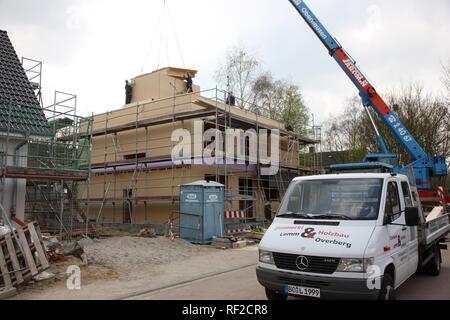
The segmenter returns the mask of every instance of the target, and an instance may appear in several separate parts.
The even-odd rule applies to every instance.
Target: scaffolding
[[[313,114],[312,119],[312,125],[307,129],[308,135],[318,142],[312,146],[306,146],[299,150],[300,154],[299,158],[300,158],[301,165],[305,168],[310,168],[313,174],[322,174],[324,171],[323,151],[322,146],[322,126],[315,125],[314,116]]]
[[[58,234],[62,237],[69,238],[78,233],[85,232],[88,219],[86,219],[87,214],[78,203],[80,186],[88,183],[90,171],[89,161],[90,157],[90,138],[81,138],[82,135],[88,137],[91,129],[92,119],[76,116],[76,96],[55,91],[54,102],[51,106],[38,110],[33,107],[28,108],[37,112],[43,112],[47,122],[41,133],[27,133],[26,125],[34,126],[35,116],[31,110],[28,115],[23,115],[22,123],[16,122],[18,110],[24,110],[23,106],[11,101],[0,101],[0,109],[5,112],[1,115],[7,126],[7,132],[0,132],[0,189],[4,190],[8,180],[17,185],[18,181],[25,183],[25,201],[24,216],[25,220],[38,221],[43,231]],[[11,214],[16,214],[11,207]]]
[[[245,211],[244,224],[258,223],[271,219],[289,183],[294,177],[314,172],[313,168],[300,166],[299,150],[308,145],[316,145],[318,141],[287,130],[282,123],[266,116],[266,112],[261,107],[256,114],[238,106],[247,104],[237,99],[236,107],[226,103],[227,93],[216,88],[194,93],[177,92],[177,79],[173,79],[173,96],[156,100],[133,103],[121,109],[94,116],[93,126],[91,134],[93,148],[91,165],[92,177],[90,186],[91,194],[90,199],[83,199],[84,206],[90,204],[91,210],[90,220],[102,224],[163,224],[169,219],[178,223],[179,185],[199,180],[215,181],[225,185],[226,211]],[[244,130],[253,129],[257,132],[261,129],[278,129],[280,133],[280,143],[281,155],[279,172],[273,176],[261,176],[261,164],[250,163],[247,159],[239,164],[227,162],[227,153],[212,155],[221,161],[208,165],[201,161],[203,154],[197,153],[195,145],[193,155],[180,163],[173,161],[171,152],[177,142],[171,139],[172,132],[177,129],[185,129],[193,132],[192,139],[210,128],[221,132],[236,128]],[[194,120],[201,120],[203,127],[201,133],[195,131]],[[239,159],[228,159],[234,162]]]
[[[21,62],[24,69],[26,75],[30,82],[31,86],[34,91],[39,103],[41,107],[43,107],[42,90],[41,84],[42,82],[42,61],[38,61],[30,58],[22,57]]]

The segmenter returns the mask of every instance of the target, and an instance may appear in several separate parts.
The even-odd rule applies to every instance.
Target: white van
[[[284,300],[290,295],[315,298],[362,299],[395,299],[395,289],[401,285],[419,269],[433,275],[440,274],[441,258],[440,249],[446,249],[445,238],[450,230],[449,215],[445,214],[427,222],[420,206],[417,192],[411,189],[407,176],[387,173],[357,173],[302,177],[294,179],[287,191],[275,219],[263,238],[259,246],[259,263],[257,267],[257,278],[261,285],[265,287],[268,300]]]

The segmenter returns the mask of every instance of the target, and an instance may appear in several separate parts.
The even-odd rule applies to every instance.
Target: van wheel
[[[379,298],[379,300],[394,300],[396,299],[395,294],[394,282],[392,276],[389,274],[385,274],[383,277],[382,283],[382,287],[380,291]]]
[[[439,276],[441,271],[441,262],[440,249],[438,245],[435,245],[435,253],[434,257],[425,267],[425,272],[430,275],[433,276]]]
[[[288,296],[284,294],[276,292],[276,291],[266,288],[265,290],[267,299],[273,301],[286,301]]]

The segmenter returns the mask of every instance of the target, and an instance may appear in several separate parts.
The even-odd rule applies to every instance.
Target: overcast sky
[[[140,74],[142,69],[147,72],[167,65],[183,67],[173,29],[176,30],[186,67],[200,70],[195,82],[205,89],[215,87],[213,73],[227,48],[238,43],[244,44],[260,57],[266,69],[271,70],[276,77],[290,80],[301,87],[308,106],[319,121],[323,121],[330,115],[342,111],[346,98],[356,94],[356,90],[305,23],[287,0],[167,0],[170,16],[167,20],[167,46],[164,41],[160,52],[161,17],[164,0],[79,0],[0,0],[0,29],[7,30],[19,55],[44,61],[43,83],[45,105],[51,104],[54,89],[77,94],[79,114],[85,115],[120,108],[124,100],[124,80]],[[440,81],[441,63],[450,59],[450,0],[445,0],[309,0],[308,4],[329,30],[355,59],[366,75],[380,91],[398,87],[411,81],[422,83],[428,91],[440,95],[442,88]]]

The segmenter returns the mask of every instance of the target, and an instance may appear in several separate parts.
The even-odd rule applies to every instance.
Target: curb
[[[191,283],[215,277],[221,275],[248,268],[253,266],[256,267],[257,263],[253,263],[223,271],[212,273],[210,273],[200,276],[187,280],[167,285],[153,289],[133,293],[113,299],[114,300],[126,300],[130,299],[131,300],[140,296],[148,295],[149,294],[156,293],[160,291],[165,291],[165,290],[183,286]]]

